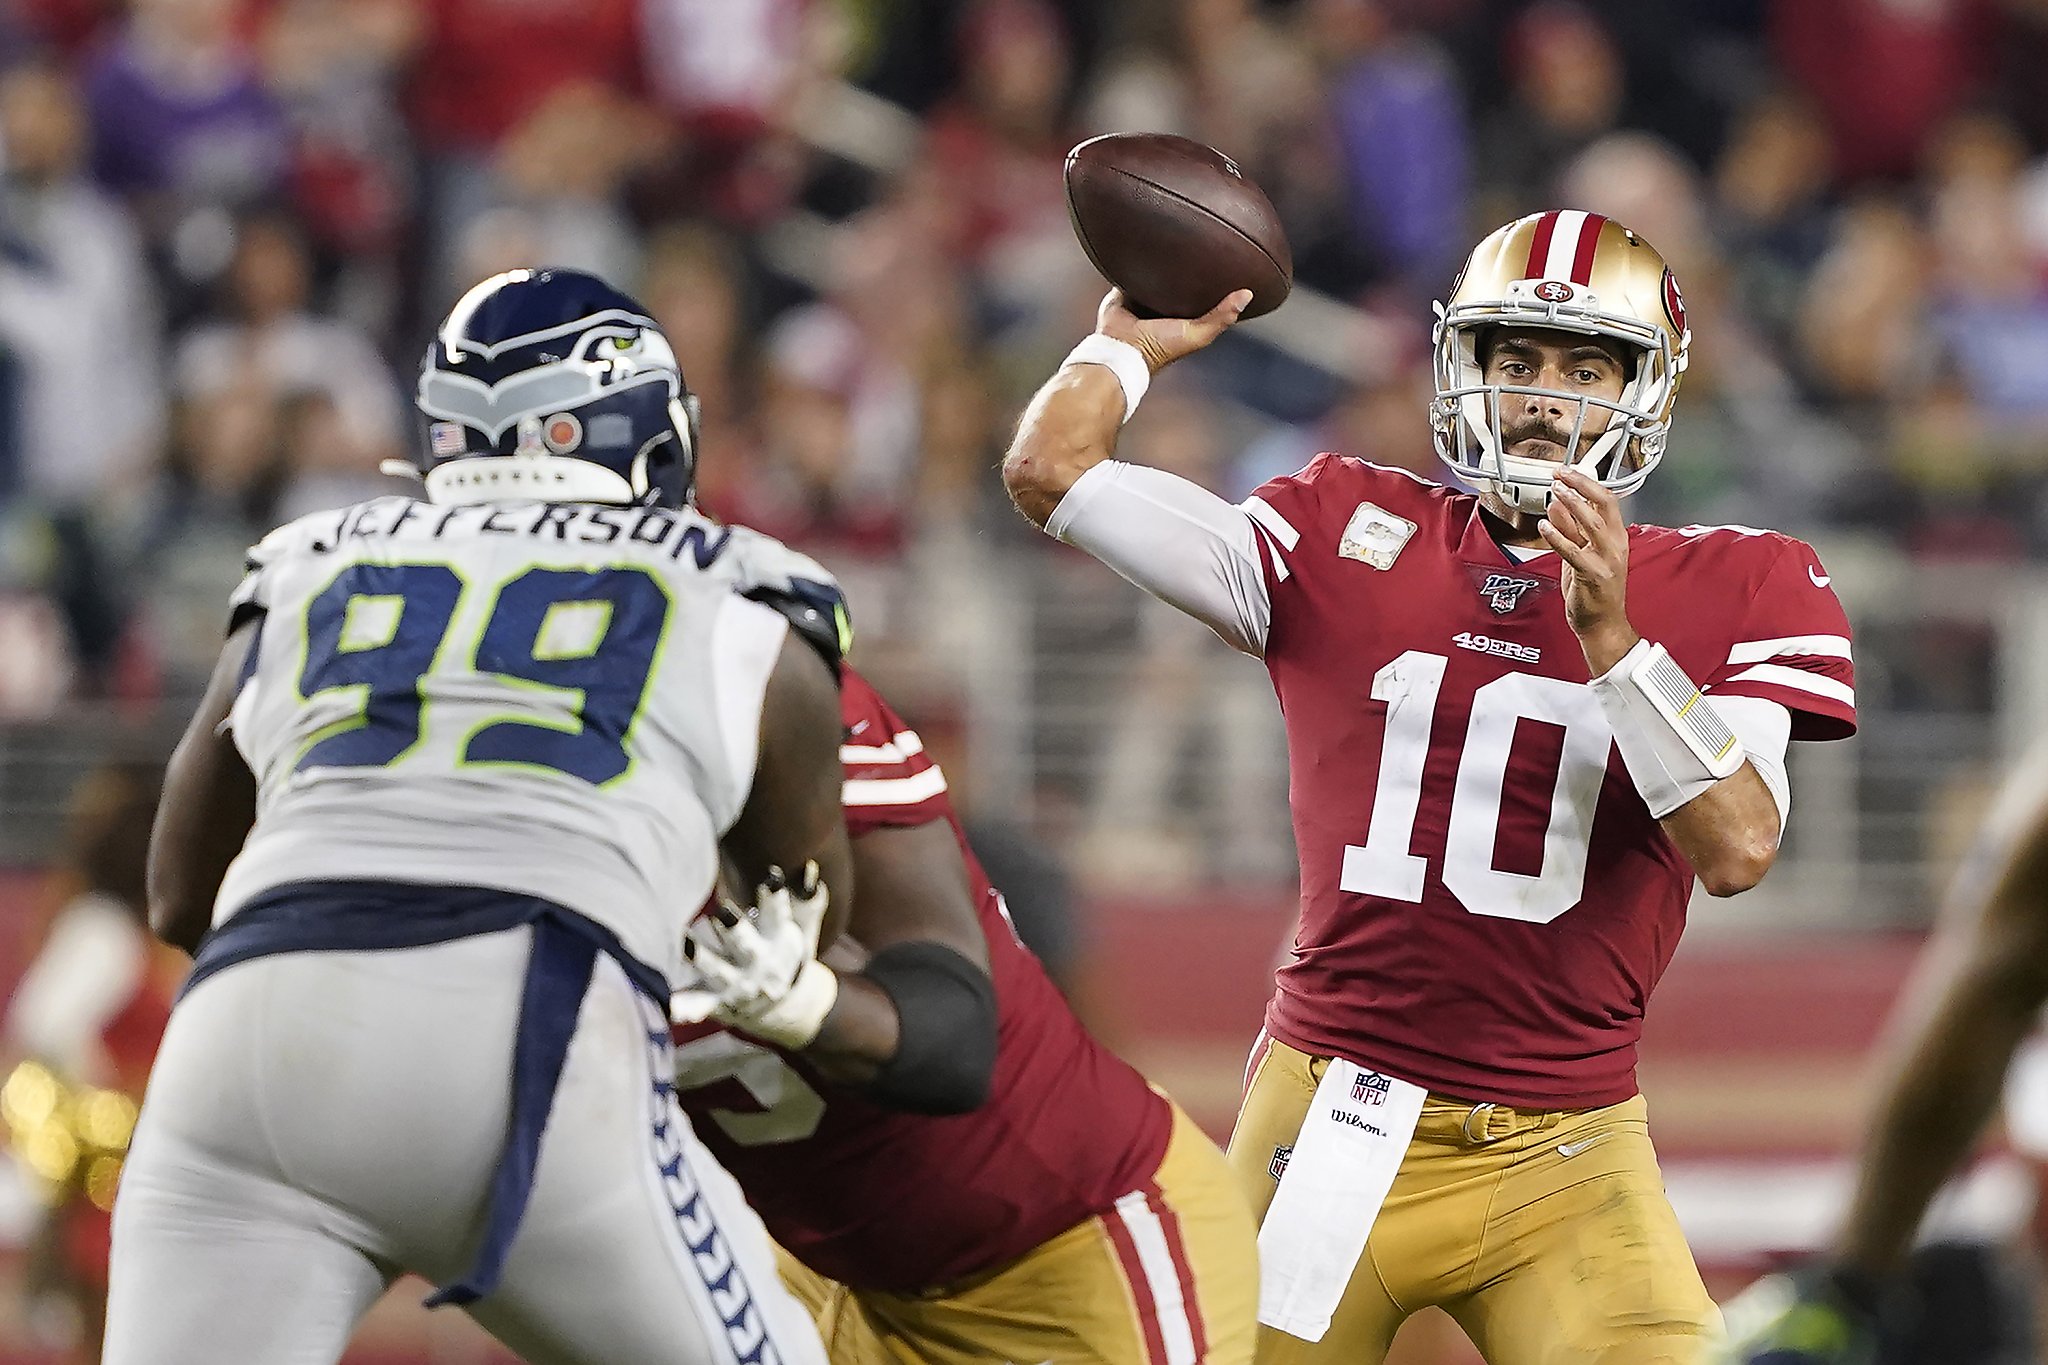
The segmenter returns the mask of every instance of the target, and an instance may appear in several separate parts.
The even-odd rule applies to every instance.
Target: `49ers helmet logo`
[[[1664,303],[1679,336],[1683,336],[1687,330],[1686,308],[1674,274],[1667,266],[1663,275],[1663,289]]]
[[[1543,280],[1533,291],[1537,297],[1547,302],[1560,303],[1571,299],[1575,292],[1572,285],[1559,280]]]

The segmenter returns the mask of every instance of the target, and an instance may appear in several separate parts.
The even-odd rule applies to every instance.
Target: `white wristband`
[[[1109,369],[1118,381],[1125,398],[1124,422],[1135,412],[1151,383],[1151,370],[1142,353],[1132,344],[1096,332],[1084,338],[1066,357],[1059,368],[1082,364],[1099,365]]]
[[[1748,757],[1742,744],[1711,703],[1661,645],[1641,639],[1621,660],[1590,684],[1604,711],[1631,777],[1654,818],[1661,819],[1740,769]]]

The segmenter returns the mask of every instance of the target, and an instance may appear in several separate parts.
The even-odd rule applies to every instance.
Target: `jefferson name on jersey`
[[[395,535],[417,524],[416,532],[438,541],[452,534],[530,536],[545,542],[600,547],[622,543],[644,545],[679,562],[687,552],[699,568],[708,568],[728,546],[734,531],[693,514],[656,507],[621,507],[595,504],[485,503],[442,507],[394,495],[331,512],[314,513],[277,531],[253,551],[247,566],[252,573],[296,538],[285,535],[305,527],[301,548],[315,555],[334,554],[353,540]]]

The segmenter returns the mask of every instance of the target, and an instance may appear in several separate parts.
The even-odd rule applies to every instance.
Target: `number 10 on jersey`
[[[1448,658],[1439,654],[1409,650],[1382,668],[1373,678],[1371,697],[1387,704],[1384,739],[1366,843],[1345,848],[1339,886],[1345,891],[1414,903],[1422,902],[1429,860],[1410,851],[1419,808],[1425,798],[1450,804],[1441,878],[1444,886],[1471,914],[1548,924],[1576,905],[1583,895],[1593,821],[1608,763],[1613,734],[1597,701],[1585,685],[1513,671],[1475,689],[1455,777],[1448,791],[1424,790]],[[1562,730],[1561,758],[1551,776],[1540,871],[1534,875],[1497,868],[1495,854],[1517,729],[1525,719]]]

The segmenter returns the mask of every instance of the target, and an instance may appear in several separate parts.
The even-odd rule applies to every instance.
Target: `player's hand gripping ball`
[[[757,890],[754,909],[749,915],[722,901],[690,927],[684,943],[685,954],[698,976],[697,983],[675,992],[671,1000],[671,1018],[688,1024],[709,1018],[753,1036],[796,1050],[815,1040],[838,995],[837,975],[816,960],[816,950],[830,897],[814,862],[805,865],[801,884],[793,893],[783,873],[775,868]]]

